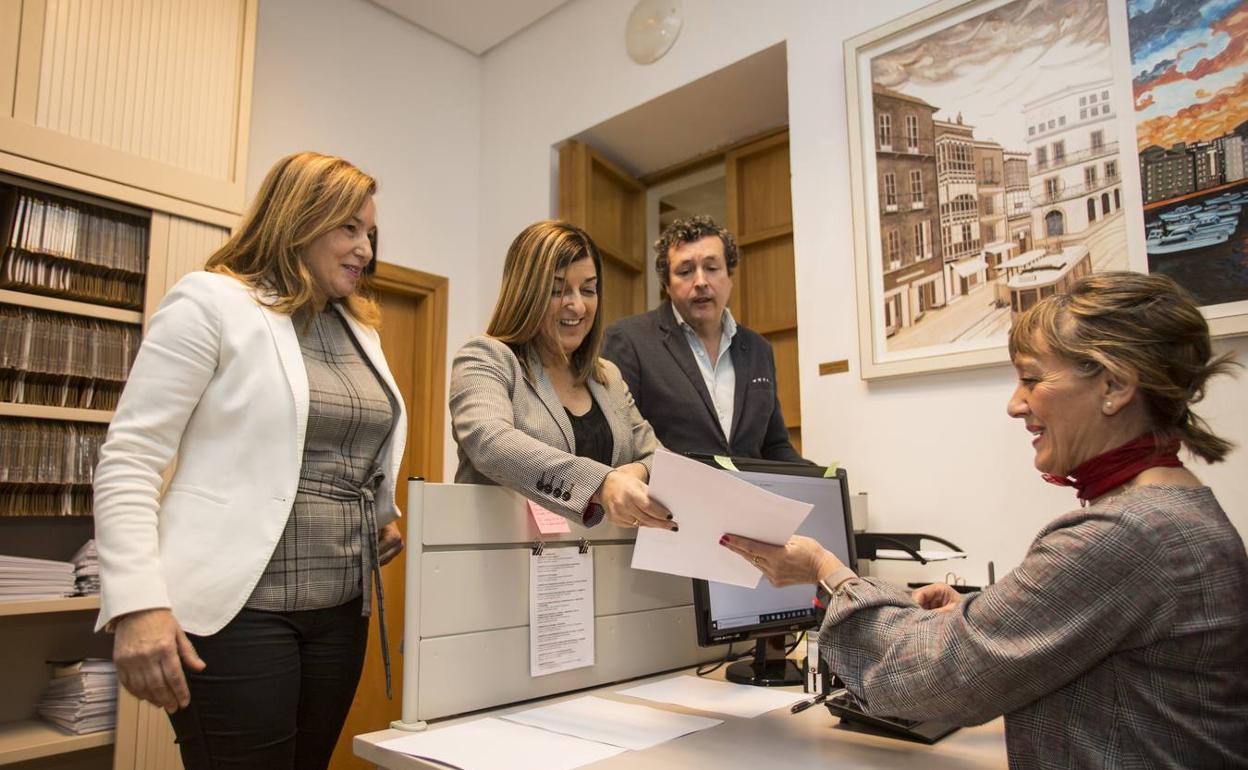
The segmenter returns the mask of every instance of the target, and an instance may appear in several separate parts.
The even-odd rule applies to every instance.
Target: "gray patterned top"
[[[965,598],[955,613],[922,611],[905,592],[872,578],[851,581],[831,599],[819,642],[830,667],[869,711],[905,717],[979,724],[1004,713],[1009,763],[1014,768],[1121,767],[1248,767],[1248,563],[1244,543],[1208,488],[1140,486],[1093,506],[1060,516],[1040,532],[1020,566],[997,584]]]
[[[367,614],[372,573],[372,551],[366,538],[376,539],[376,521],[370,506],[381,475],[376,468],[376,458],[391,431],[397,409],[390,391],[381,381],[338,312],[329,307],[307,324],[300,318],[294,319],[307,373],[309,392],[309,410],[299,486],[286,528],[246,607],[254,609],[291,612],[337,606],[364,594]]]

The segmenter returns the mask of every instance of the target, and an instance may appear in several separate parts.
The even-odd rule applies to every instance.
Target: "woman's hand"
[[[807,537],[795,536],[783,545],[772,545],[736,535],[724,535],[719,542],[752,563],[761,570],[770,582],[777,587],[798,584],[814,584],[844,565],[835,555],[825,549],[816,541]]]
[[[599,500],[604,508],[607,520],[614,525],[622,527],[656,527],[675,531],[679,528],[668,510],[659,503],[649,498],[647,484],[640,480],[634,473],[624,469],[615,469],[607,475],[598,494]]]
[[[390,522],[378,532],[378,557],[380,566],[384,566],[403,550],[403,537],[396,522]]]
[[[183,671],[183,666],[195,672],[203,671],[207,665],[199,657],[169,609],[157,608],[130,613],[122,616],[115,622],[114,658],[120,683],[135,696],[159,706],[171,713],[190,704],[190,694]]]
[[[939,612],[949,612],[955,610],[962,600],[962,595],[949,585],[944,583],[934,583],[916,589],[912,594],[912,599],[922,608]]]

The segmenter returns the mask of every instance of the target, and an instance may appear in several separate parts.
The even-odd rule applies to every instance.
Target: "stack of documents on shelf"
[[[99,558],[94,539],[89,539],[75,554],[72,559],[75,568],[76,588],[76,594],[81,596],[96,595],[100,594]]]
[[[74,563],[13,556],[0,556],[0,601],[21,601],[65,597],[74,595]]]
[[[115,664],[111,660],[89,658],[84,660],[66,663],[53,663],[53,677],[37,706],[37,713],[47,721],[66,731],[76,734],[84,734],[113,729],[116,723],[116,708],[118,688]]]

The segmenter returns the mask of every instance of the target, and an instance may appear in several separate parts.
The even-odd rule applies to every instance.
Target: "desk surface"
[[[640,704],[675,712],[711,716],[723,720],[723,724],[640,751],[629,751],[585,767],[597,770],[685,770],[691,767],[714,767],[718,770],[755,770],[780,762],[813,768],[881,768],[968,769],[1007,768],[1002,718],[983,725],[962,729],[931,746],[854,732],[845,728],[820,705],[794,715],[785,707],[751,719],[696,711],[669,704],[661,704],[620,695],[616,691],[669,677],[672,673],[645,678],[433,723],[429,730],[489,716],[497,716],[590,694],[624,702]],[[430,768],[445,770],[446,765],[434,764],[377,746],[378,742],[411,734],[391,729],[355,736],[353,746],[356,755],[387,770]]]

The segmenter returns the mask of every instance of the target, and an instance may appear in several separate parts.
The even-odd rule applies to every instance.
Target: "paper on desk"
[[[511,770],[569,770],[622,753],[625,749],[492,718],[484,718],[461,724],[433,729],[378,743],[379,747],[443,763],[464,770],[495,770],[502,767]]]
[[[773,544],[785,543],[794,533],[814,506],[774,494],[708,465],[659,449],[653,463],[649,493],[651,497],[666,506],[680,527],[678,532],[646,527],[638,530],[631,567],[713,581],[749,588],[757,587],[762,574],[755,566],[718,543],[723,534],[731,533]]]
[[[676,713],[634,704],[622,703],[597,697],[589,696],[502,716],[507,720],[563,734],[634,750],[642,750],[678,737],[722,724],[722,720]]]
[[[749,685],[741,685],[687,675],[681,675],[617,692],[619,694],[662,703],[669,703],[699,710],[747,718],[752,718],[778,708],[789,706],[809,697],[806,693],[776,690]]]

